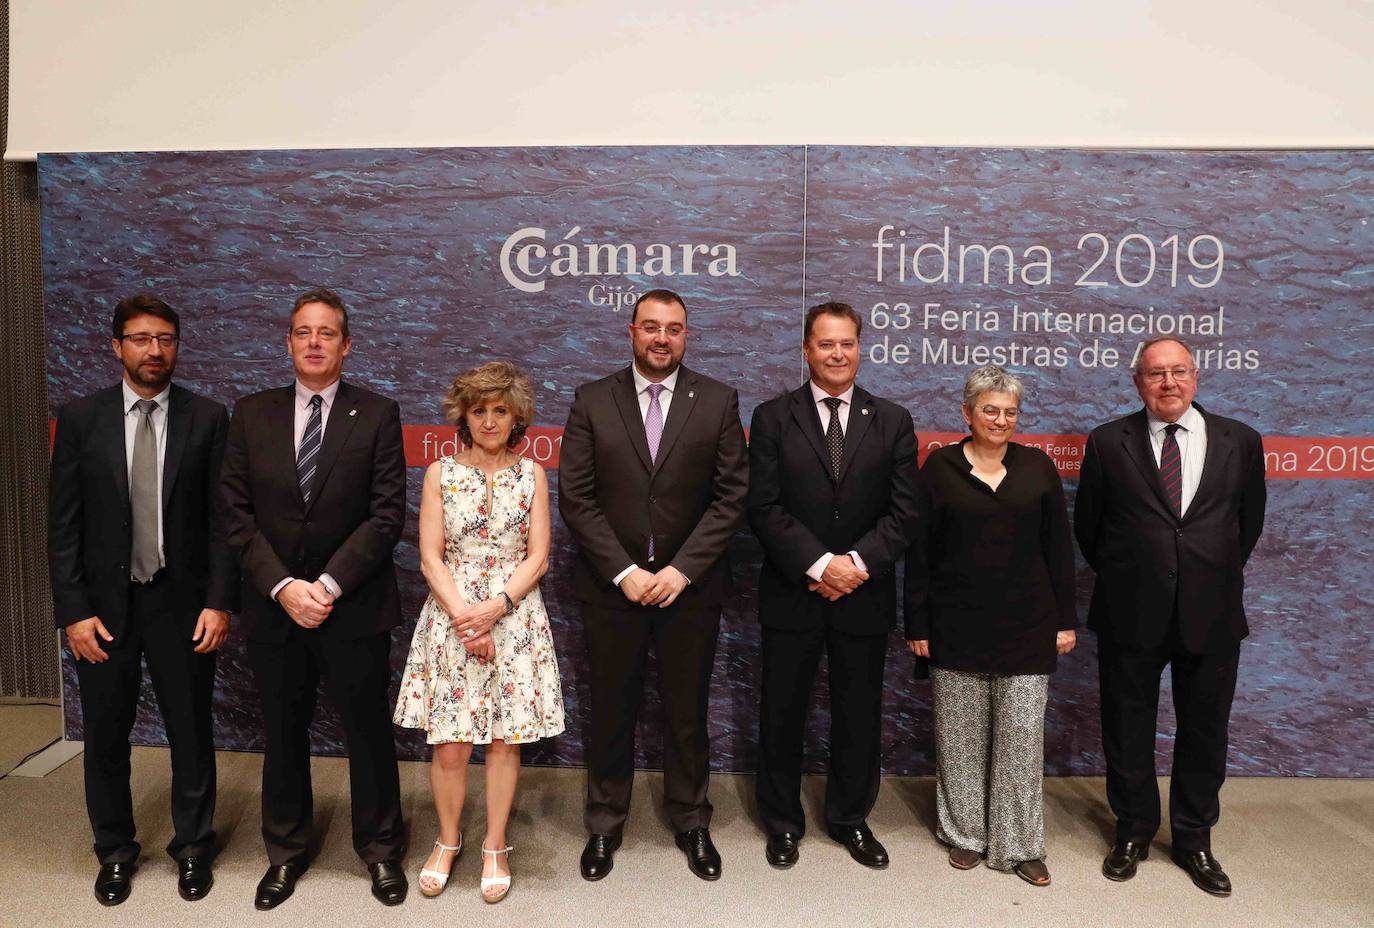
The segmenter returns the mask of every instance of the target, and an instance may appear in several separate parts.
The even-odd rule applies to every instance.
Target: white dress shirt
[[[831,415],[830,406],[824,401],[829,398],[838,398],[842,401],[837,411],[842,432],[847,435],[847,430],[854,389],[853,383],[837,397],[833,397],[812,380],[809,384],[819,419],[823,436],[828,431]],[[821,581],[824,571],[835,554],[827,551],[806,572],[807,576],[817,582]],[[857,568],[866,571],[866,566],[856,550],[847,552]]]
[[[1207,447],[1206,420],[1195,406],[1191,405],[1180,417],[1177,423],[1180,427],[1174,434],[1179,447],[1181,463],[1181,511],[1186,514],[1200,484]],[[1151,445],[1156,465],[1159,466],[1168,423],[1157,418],[1147,410],[1147,420]]]
[[[642,422],[646,419],[651,399],[648,387],[653,383],[642,375],[636,365],[631,367]],[[664,388],[659,395],[659,402],[662,413],[662,420],[665,426],[680,370],[676,369],[660,382]],[[613,578],[613,583],[618,587],[626,576],[638,568],[638,564],[632,563]]]
[[[320,391],[312,391],[296,379],[295,384],[294,425],[293,458],[298,455],[300,445],[309,422],[311,401],[314,396],[318,395],[322,398],[321,411],[321,444],[327,429],[330,413],[341,382],[337,380]],[[333,577],[326,573],[322,573],[319,578],[322,583],[336,599],[342,595],[341,589]],[[275,601],[281,589],[297,578],[286,577],[275,585],[271,591],[271,598]]]
[[[162,501],[162,488],[167,438],[167,425],[170,384],[152,398],[158,407],[150,414],[156,447],[158,548],[159,567],[165,567]],[[124,441],[126,456],[126,474],[131,486],[134,449],[137,431],[142,415],[134,406],[142,398],[129,385],[127,381],[121,380],[124,406]]]

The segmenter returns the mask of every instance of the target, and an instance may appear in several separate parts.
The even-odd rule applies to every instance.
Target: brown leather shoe
[[[961,870],[969,870],[979,865],[982,859],[982,854],[975,850],[957,847],[951,847],[949,851],[949,862],[952,867]]]
[[[1050,874],[1043,860],[1031,860],[1015,863],[1014,872],[1023,880],[1036,886],[1048,886],[1051,882]]]

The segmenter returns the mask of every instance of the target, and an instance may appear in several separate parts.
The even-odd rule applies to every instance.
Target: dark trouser
[[[103,663],[76,662],[84,724],[84,765],[86,802],[95,840],[94,850],[101,864],[137,861],[141,848],[136,840],[130,784],[130,740],[141,684],[141,659],[144,654],[169,743],[172,769],[171,812],[174,835],[166,850],[175,859],[214,854],[215,836],[212,826],[216,792],[216,774],[211,714],[215,661],[214,654],[196,654],[182,617],[172,614],[169,584],[163,575],[146,585],[130,583],[129,612],[124,638],[114,643],[99,642],[110,658]]]
[[[801,781],[806,713],[822,649],[828,656],[831,719],[829,765],[824,809],[827,827],[863,825],[876,800],[880,781],[881,711],[887,635],[851,636],[827,627],[795,632],[764,627],[762,634],[762,691],[760,717],[760,756],[756,790],[761,818],[767,833],[805,833],[805,817],[801,800]]]
[[[709,767],[708,698],[720,621],[720,607],[606,609],[584,602],[583,615],[589,662],[590,708],[587,733],[588,778],[585,823],[590,834],[620,835],[628,815],[633,779],[635,725],[642,702],[648,652],[651,642],[658,656],[660,692],[667,728],[663,763],[665,811],[675,832],[709,826],[712,810],[708,797]]]
[[[1160,678],[1166,664],[1171,666],[1174,703],[1177,721],[1169,803],[1173,845],[1175,852],[1210,851],[1210,833],[1220,814],[1219,791],[1225,779],[1229,716],[1237,678],[1239,643],[1221,653],[1185,654],[1172,637],[1158,648],[1140,650],[1120,648],[1103,639],[1098,648],[1103,740],[1107,769],[1107,798],[1117,819],[1117,839],[1148,843],[1160,825],[1160,800],[1155,770],[1155,747]]]
[[[399,860],[404,851],[405,837],[399,794],[399,780],[388,693],[390,636],[389,631],[354,639],[327,638],[293,625],[285,643],[249,642],[249,656],[263,711],[266,733],[262,788],[263,836],[271,865],[307,864],[313,812],[308,729],[313,719],[319,682],[340,715],[349,758],[353,846],[364,863]]]

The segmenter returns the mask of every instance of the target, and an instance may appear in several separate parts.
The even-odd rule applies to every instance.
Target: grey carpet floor
[[[446,892],[437,899],[421,898],[412,881],[436,832],[425,763],[402,763],[403,802],[411,830],[411,896],[402,907],[387,910],[370,897],[365,870],[350,850],[347,763],[329,757],[313,761],[319,853],[291,900],[269,914],[252,909],[253,890],[266,864],[258,835],[260,755],[223,753],[219,757],[220,800],[216,819],[222,845],[213,892],[195,905],[177,897],[174,865],[162,850],[170,835],[167,806],[168,756],[166,749],[135,748],[133,754],[135,808],[144,852],[129,902],[103,910],[90,890],[96,869],[84,807],[79,757],[42,779],[0,779],[0,924],[7,928],[35,926],[328,926],[332,928],[505,923],[526,926],[846,926],[1203,926],[1207,928],[1310,925],[1334,928],[1374,925],[1374,781],[1246,779],[1227,782],[1214,848],[1237,886],[1234,897],[1219,900],[1199,892],[1169,859],[1167,826],[1134,880],[1120,885],[1103,879],[1098,868],[1112,831],[1100,778],[1052,779],[1046,783],[1046,822],[1053,886],[1041,889],[985,867],[962,873],[947,866],[944,848],[932,837],[934,786],[928,778],[886,778],[870,823],[891,852],[893,865],[881,873],[861,868],[815,827],[824,785],[813,777],[804,786],[813,824],[796,867],[786,872],[768,868],[754,812],[751,777],[718,775],[713,779],[714,837],[724,859],[724,877],[709,885],[691,876],[662,816],[661,778],[652,772],[638,776],[631,819],[612,874],[597,884],[579,879],[577,860],[583,841],[580,769],[525,770],[512,829],[514,886],[509,898],[495,907],[482,903],[477,888],[484,815],[481,767],[472,768],[464,821],[468,843]],[[10,744],[21,726],[9,724],[14,707],[0,706],[0,758],[25,754]]]

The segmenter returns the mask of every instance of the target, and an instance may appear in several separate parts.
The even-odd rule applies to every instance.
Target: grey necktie
[[[303,500],[307,505],[310,500],[314,477],[316,472],[321,445],[322,433],[322,396],[313,394],[310,401],[310,413],[298,452],[297,466],[299,483]]]
[[[141,417],[135,428],[132,464],[130,475],[130,498],[132,513],[132,555],[130,571],[133,580],[146,582],[152,579],[160,567],[158,519],[159,511],[157,461],[157,443],[151,415],[159,406],[154,400],[141,399],[135,405]]]

